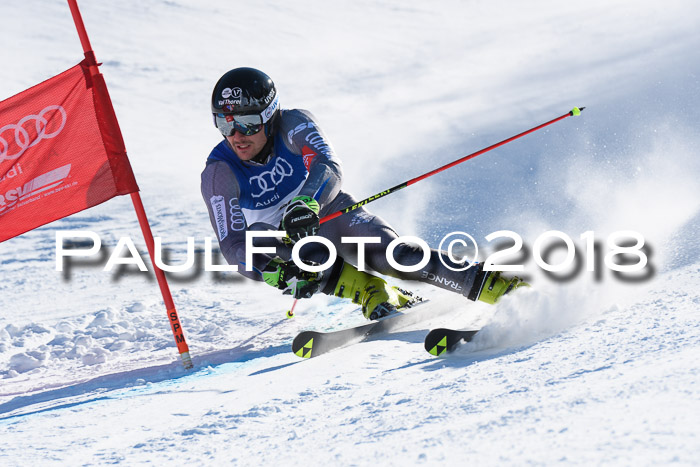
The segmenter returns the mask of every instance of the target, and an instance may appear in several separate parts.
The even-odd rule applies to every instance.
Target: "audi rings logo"
[[[284,178],[293,174],[293,167],[289,162],[278,157],[275,165],[272,170],[263,172],[259,175],[254,176],[249,179],[253,193],[250,195],[254,198],[259,198],[264,194],[274,189]]]
[[[41,110],[38,115],[28,115],[15,124],[9,124],[0,128],[0,163],[9,160],[13,160],[18,158],[29,148],[34,146],[44,139],[48,139],[56,137],[63,129],[67,120],[67,115],[65,109],[58,105],[50,105]],[[55,117],[60,114],[60,124],[49,129],[49,121],[59,122]],[[33,129],[31,125],[27,128],[24,126],[29,122],[33,122]]]
[[[234,197],[229,202],[231,221],[230,227],[232,231],[240,231],[245,230],[246,224],[245,218],[243,213],[241,210],[238,199]]]

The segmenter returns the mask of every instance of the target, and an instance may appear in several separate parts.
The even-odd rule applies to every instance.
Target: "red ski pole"
[[[378,199],[396,192],[397,191],[457,165],[494,149],[554,123],[571,116],[578,116],[585,107],[574,107],[571,111],[561,116],[544,123],[490,146],[463,157],[431,171],[388,189],[380,192],[361,201],[324,217],[319,220],[321,224],[358,208]]]
[[[339,216],[357,209],[373,201],[386,196],[429,177],[494,149],[566,118],[572,116],[579,116],[586,107],[574,107],[572,110],[565,114],[518,134],[449,163],[445,165],[419,176],[369,197],[357,203],[325,216],[320,219],[320,225]],[[293,316],[293,311],[299,299],[295,299],[293,306],[287,313],[289,317]]]

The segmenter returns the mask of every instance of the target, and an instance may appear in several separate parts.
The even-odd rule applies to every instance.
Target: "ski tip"
[[[569,114],[572,116],[579,116],[581,113],[586,107],[582,106],[583,107],[575,107],[571,110]]]
[[[313,344],[313,337],[306,342],[304,338],[305,343],[296,348],[297,344],[304,341],[297,341],[297,338],[293,344],[293,352],[298,356],[302,358],[309,358],[312,356]]]
[[[424,345],[427,352],[434,356],[440,356],[446,353],[452,353],[462,341],[470,342],[478,330],[460,330],[444,328],[438,328],[430,331],[425,338]]]
[[[448,350],[447,341],[447,336],[444,336],[437,344],[431,347],[430,348],[431,344],[426,343],[425,347],[428,352],[432,355],[436,356],[440,356],[444,354]]]

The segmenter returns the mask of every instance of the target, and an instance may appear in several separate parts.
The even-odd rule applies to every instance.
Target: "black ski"
[[[478,331],[479,330],[458,330],[442,328],[438,328],[430,331],[426,337],[424,343],[426,351],[435,356],[439,356],[446,352],[450,352],[454,350],[461,341],[469,342]]]
[[[349,328],[331,332],[304,331],[297,335],[292,344],[292,352],[301,358],[309,358],[317,356],[338,348],[363,341],[372,336],[382,333],[386,333],[406,327],[450,310],[435,306],[436,304],[424,301],[415,304],[410,308],[405,308],[398,312],[375,321]]]

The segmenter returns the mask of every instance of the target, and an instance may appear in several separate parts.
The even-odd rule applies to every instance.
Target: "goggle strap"
[[[268,107],[267,107],[261,112],[262,124],[267,123],[272,117],[277,109],[279,105],[279,94],[277,93],[275,97]]]

